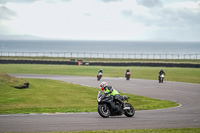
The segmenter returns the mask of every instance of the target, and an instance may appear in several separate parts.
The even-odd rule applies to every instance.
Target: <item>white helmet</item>
[[[108,83],[107,82],[102,82],[100,85],[100,87],[103,91],[108,85]]]

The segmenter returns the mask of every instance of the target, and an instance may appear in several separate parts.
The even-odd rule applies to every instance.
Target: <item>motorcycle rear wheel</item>
[[[108,106],[106,105],[108,104],[99,104],[98,107],[98,113],[104,118],[108,118],[110,115],[110,110]]]
[[[135,113],[135,111],[132,105],[128,103],[125,103],[125,107],[130,107],[130,109],[124,110],[124,115],[128,117],[133,117]]]

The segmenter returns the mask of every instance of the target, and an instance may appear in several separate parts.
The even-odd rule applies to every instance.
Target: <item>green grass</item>
[[[27,79],[27,81],[31,83],[29,89],[20,90],[18,89],[14,89],[4,82],[0,82],[0,114],[17,113],[40,113],[44,112],[48,113],[61,112],[84,112],[97,111],[97,107],[96,98],[98,90],[97,88],[87,87],[82,86],[59,81],[40,79]],[[131,70],[133,78],[150,79],[157,80],[157,74],[161,67],[112,67],[90,66],[78,66],[56,65],[34,65],[22,64],[0,64],[0,72],[13,73],[47,74],[68,75],[95,76],[99,69],[103,69],[105,77],[123,77],[126,69],[128,68]],[[164,80],[174,81],[196,83],[200,83],[200,70],[197,68],[168,68],[162,67],[167,74]],[[177,106],[177,104],[172,102],[160,100],[139,96],[126,94],[131,97],[130,102],[134,106],[136,110],[155,109],[161,108],[165,108]],[[81,131],[81,133],[200,133],[200,128],[182,128],[180,129],[144,129],[122,130],[113,130],[91,131]],[[82,94],[78,95],[80,91]]]
[[[46,79],[26,79],[30,84],[30,88],[26,89],[16,89],[0,81],[0,114],[5,114],[28,113],[45,113],[66,112],[64,113],[71,112],[97,112],[97,103],[96,99],[99,89],[97,88],[83,86],[65,82]],[[143,110],[156,109],[173,107],[179,105],[173,102],[155,99],[134,95],[126,94],[132,98],[128,101],[135,107],[136,110]]]
[[[200,128],[176,128],[172,129],[140,129],[124,130],[109,130],[93,131],[88,131],[72,132],[65,132],[68,133],[198,133],[200,132]]]
[[[130,62],[128,63],[132,62],[149,63],[181,63],[196,64],[200,64],[200,60],[198,59],[133,59],[117,58],[111,58],[113,59],[109,58],[77,58],[61,57],[47,57],[43,56],[35,57],[23,57],[17,56],[19,57],[11,56],[1,56],[0,59],[13,60],[39,60],[56,61],[70,61],[70,59],[75,59],[75,61],[79,60],[83,60],[83,62]]]
[[[90,76],[95,77],[99,69],[103,69],[104,75],[102,76],[107,77],[124,77],[124,75],[125,71],[128,67],[132,73],[131,78],[158,80],[157,79],[158,73],[160,69],[164,69],[165,73],[166,73],[165,80],[168,81],[187,82],[190,83],[200,83],[200,69],[198,68],[186,68],[166,67],[135,67],[131,66],[123,67],[119,67],[99,66],[90,66],[60,65],[47,65],[27,64],[0,64],[0,72],[10,73],[14,73],[35,74],[44,74],[63,75]]]
[[[90,131],[82,131],[66,132],[37,132],[40,133],[198,133],[200,132],[200,128],[169,128],[165,129],[138,129],[122,130],[106,130]]]
[[[8,74],[0,72],[0,81],[1,83],[5,83],[9,85],[10,86],[20,86],[25,85],[23,84],[27,82],[27,81],[23,79],[16,78],[8,75]]]

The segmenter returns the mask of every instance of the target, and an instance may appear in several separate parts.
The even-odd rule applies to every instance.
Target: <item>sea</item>
[[[77,41],[71,40],[73,41],[65,40],[0,40],[0,52],[3,53],[10,52],[8,53],[27,52],[32,52],[61,53],[65,52],[72,53],[96,54],[110,54],[114,55],[121,54],[132,55],[152,54],[161,54],[166,55],[170,54],[179,55],[194,54],[196,58],[200,58],[199,56],[200,52],[200,42],[171,42],[143,41]]]

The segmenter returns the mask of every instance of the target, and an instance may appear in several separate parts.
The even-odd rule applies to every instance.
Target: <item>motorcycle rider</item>
[[[104,91],[105,95],[109,95],[113,96],[115,100],[119,101],[123,107],[124,109],[124,106],[125,108],[124,103],[120,98],[119,92],[115,90],[112,86],[108,85],[108,83],[107,82],[103,82],[100,84],[100,88]],[[118,109],[120,108],[115,106],[113,101],[112,100],[111,105],[114,110],[120,110]]]
[[[97,76],[100,72],[101,73],[103,74],[103,70],[101,69],[100,69],[97,74]]]
[[[127,76],[127,72],[131,72],[130,71],[128,68],[125,73],[125,78]]]
[[[165,76],[165,73],[162,68],[159,73],[159,76],[158,77],[160,81],[160,77],[163,73]]]
[[[103,71],[104,70],[100,69],[97,74],[97,80],[98,78],[98,77],[100,74],[103,75]]]

